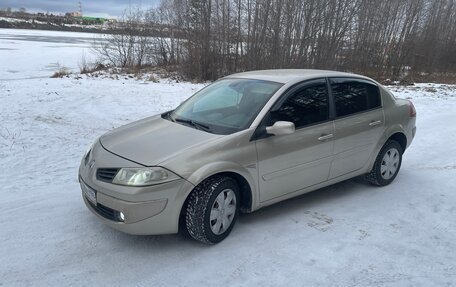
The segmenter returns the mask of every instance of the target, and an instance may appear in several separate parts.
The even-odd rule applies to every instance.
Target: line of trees
[[[162,0],[158,7],[145,11],[138,9],[129,9],[117,26],[124,26],[121,34],[108,36],[99,51],[112,65],[121,66],[159,65],[179,69],[190,79],[211,80],[230,73],[247,70],[277,68],[310,68],[342,70],[366,74],[381,80],[389,79],[396,80],[408,75],[456,74],[456,0]]]

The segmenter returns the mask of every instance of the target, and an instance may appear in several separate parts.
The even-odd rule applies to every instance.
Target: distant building
[[[69,12],[65,13],[65,17],[82,17],[82,16],[81,12],[77,11],[73,11],[75,12]]]

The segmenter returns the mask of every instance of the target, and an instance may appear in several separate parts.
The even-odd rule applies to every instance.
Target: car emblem
[[[92,160],[89,165],[89,168],[92,169],[93,168],[95,164],[95,160]]]

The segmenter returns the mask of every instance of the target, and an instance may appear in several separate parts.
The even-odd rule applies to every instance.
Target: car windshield
[[[217,134],[229,134],[243,130],[249,127],[259,112],[271,97],[283,84],[268,81],[247,79],[222,79],[206,87],[195,94],[166,116],[169,120],[198,129]]]

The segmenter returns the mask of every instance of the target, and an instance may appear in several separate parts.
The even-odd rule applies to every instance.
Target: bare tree
[[[106,38],[106,43],[100,47],[100,54],[113,65],[124,66],[160,65],[172,68],[181,67],[181,71],[189,78],[209,80],[231,73],[245,70],[275,68],[319,68],[352,71],[374,76],[380,80],[389,78],[396,79],[403,77],[405,69],[417,74],[439,72],[456,73],[456,0],[244,0],[162,0],[159,6],[146,12],[135,10],[128,11],[116,28],[119,33]]]
[[[125,11],[121,19],[115,27],[113,27],[113,33],[103,35],[99,45],[96,45],[95,48],[103,60],[114,66],[123,67],[140,67],[147,64],[150,64],[148,56],[149,57],[151,50],[149,38],[150,38],[150,28],[145,21],[146,17],[144,12],[140,9],[133,9],[131,8]]]

